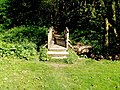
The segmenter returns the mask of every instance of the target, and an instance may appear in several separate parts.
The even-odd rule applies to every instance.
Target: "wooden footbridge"
[[[53,58],[55,58],[60,59],[61,57],[61,59],[66,58],[67,58],[69,54],[68,51],[68,45],[69,35],[69,31],[67,27],[66,28],[64,31],[64,33],[65,34],[61,35],[56,31],[55,32],[54,27],[50,27],[48,31],[48,50],[47,54]]]
[[[66,30],[65,28],[63,35],[60,35],[55,29],[54,31],[54,27],[50,27],[48,31],[48,53],[47,51],[48,56],[51,56],[53,58],[60,59],[67,58],[69,54],[68,51],[68,46],[72,48],[72,50],[73,50],[78,54],[85,54],[89,53],[89,51],[92,47],[93,46],[86,45],[82,45],[76,44],[78,45],[72,46],[69,42],[69,30],[66,26]]]

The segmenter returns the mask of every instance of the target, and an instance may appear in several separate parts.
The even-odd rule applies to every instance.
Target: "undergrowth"
[[[9,43],[1,41],[0,46],[0,56],[2,57],[6,57],[11,55],[12,56],[18,57],[20,58],[24,58],[27,60],[33,59],[31,58],[36,55],[37,52],[35,48],[36,46],[34,43],[26,41],[27,42],[15,43]]]
[[[11,29],[10,29],[4,33],[3,29],[1,33],[0,31],[0,43],[1,41],[0,46],[0,57],[5,57],[12,56],[17,57],[21,59],[23,58],[27,60],[33,60],[31,59],[36,58],[36,56],[39,57],[38,53],[36,52],[39,51],[41,45],[43,45],[43,42],[44,44],[47,38],[47,28],[45,27],[37,27],[33,26],[35,27],[27,26],[28,27],[24,26],[19,26],[21,27],[15,27]]]
[[[68,64],[72,64],[77,60],[78,60],[79,57],[78,56],[70,47],[68,50],[69,53],[68,58],[64,59],[64,62]]]
[[[39,56],[40,54],[39,59],[41,61],[49,61],[50,59],[50,58],[47,54],[48,49],[42,46],[40,48],[40,52]]]
[[[6,32],[5,33],[3,37],[3,40],[6,42],[22,42],[26,40],[26,38],[29,42],[30,41],[34,43],[38,43],[38,42],[42,44],[45,42],[41,42],[47,40],[47,30],[49,30],[45,27],[31,26],[18,26],[20,27],[15,27],[11,29]]]

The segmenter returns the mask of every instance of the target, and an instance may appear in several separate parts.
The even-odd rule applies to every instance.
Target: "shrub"
[[[24,59],[29,60],[32,59],[36,54],[37,56],[37,52],[36,49],[39,50],[39,46],[41,46],[44,42],[45,44],[45,40],[47,40],[47,28],[45,27],[28,26],[26,26],[28,27],[24,26],[19,26],[21,27],[15,27],[11,29],[10,29],[3,34],[0,39],[1,39],[0,48],[0,56],[3,57],[12,56],[10,55],[15,56],[19,58],[26,58]]]
[[[89,45],[93,47],[94,49],[92,52],[95,54],[101,54],[102,52],[102,48],[104,47],[103,42],[103,38],[104,38],[103,34],[99,33],[104,31],[103,30],[102,28],[99,32],[98,30],[98,32],[94,30],[84,30],[80,29],[82,30],[77,29],[73,31],[75,32],[71,34],[70,35],[70,39],[71,39],[73,44],[77,44],[75,43],[78,42],[85,44],[83,45]]]
[[[9,26],[11,22],[11,19],[7,17],[7,9],[8,5],[5,3],[10,0],[0,0],[0,24],[4,25],[1,27],[5,27],[4,28]]]
[[[3,26],[4,25],[0,24],[0,33],[2,33],[4,31]]]
[[[78,55],[71,49],[68,50],[69,54],[69,55],[67,59],[64,59],[64,62],[68,64],[72,64],[76,61],[74,60],[78,60],[79,56],[78,58]]]
[[[30,42],[24,42],[20,44],[18,43],[14,44],[16,43],[12,43],[2,42],[1,40],[0,47],[0,56],[2,57],[15,56],[13,57],[23,58],[27,60],[33,59],[31,58],[36,55],[36,50],[35,49],[36,45],[34,43]]]
[[[47,30],[49,30],[45,27],[30,26],[25,27],[27,26],[21,26],[19,27],[15,27],[11,29],[7,32],[5,34],[3,39],[5,40],[3,41],[12,42],[21,42],[25,40],[26,39],[29,41],[31,41],[35,43],[39,41],[42,41],[47,39]]]
[[[39,60],[42,61],[48,61],[49,59],[48,55],[47,54],[47,50],[48,52],[47,48],[43,48],[43,46],[41,46],[40,49],[40,53]]]
[[[24,40],[29,40],[27,41],[32,42],[36,44],[36,48],[38,52],[39,51],[39,47],[46,42],[44,41],[47,41],[47,30],[49,30],[45,27],[30,26],[25,27],[27,26],[21,26],[19,27],[15,27],[11,29],[6,32],[3,38],[3,41],[12,43],[13,42],[18,42],[18,43],[26,41]]]
[[[21,58],[23,58],[27,60],[32,60],[33,58],[37,58],[35,57],[39,54],[36,52],[39,51],[39,47],[44,43],[45,43],[45,40],[47,40],[47,28],[45,27],[28,26],[26,26],[28,27],[24,26],[19,26],[21,27],[15,27],[11,29],[10,29],[4,33],[2,26],[0,29],[1,33],[0,42],[1,40],[0,47],[0,57],[6,57],[11,56]],[[43,59],[44,55],[42,58],[44,61],[45,59],[45,58]],[[37,48],[37,51],[36,50]]]

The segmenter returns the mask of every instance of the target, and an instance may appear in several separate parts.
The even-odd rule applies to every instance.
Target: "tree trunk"
[[[105,18],[105,22],[106,28],[105,26],[106,31],[105,38],[105,46],[108,47],[109,45],[109,25],[108,18]]]
[[[114,0],[112,4],[113,16],[114,24],[113,29],[114,27],[114,33],[117,38],[118,36],[118,34],[116,28],[116,10],[115,6],[116,4]]]

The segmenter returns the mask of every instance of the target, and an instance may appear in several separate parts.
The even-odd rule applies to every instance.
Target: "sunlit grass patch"
[[[10,58],[0,58],[0,89],[3,90],[24,90],[22,89],[29,90],[88,90],[119,90],[120,88],[120,65],[119,67],[120,63],[119,61],[104,61],[106,60],[101,61],[97,61],[90,59],[86,59],[76,60],[76,63],[71,64],[67,64],[59,62],[53,62],[33,61],[25,61],[24,59],[12,58],[8,57]]]

